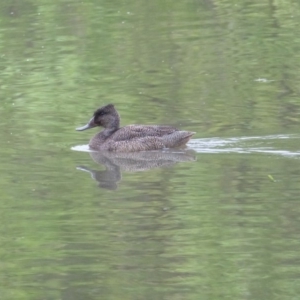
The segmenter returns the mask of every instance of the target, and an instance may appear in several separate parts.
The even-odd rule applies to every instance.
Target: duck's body
[[[108,105],[104,106],[95,111],[94,115],[87,125],[76,129],[80,131],[99,126],[103,126],[104,130],[95,135],[90,141],[89,144],[90,148],[96,150],[101,150],[119,152],[130,152],[156,150],[166,148],[173,148],[185,145],[195,132],[182,131],[170,126],[148,125],[130,125],[119,128],[120,116],[112,104]]]

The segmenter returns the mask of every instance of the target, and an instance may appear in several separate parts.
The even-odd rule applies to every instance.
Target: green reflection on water
[[[198,132],[197,137],[259,135],[297,132],[299,125],[298,83],[299,79],[299,4],[292,1],[278,2],[196,1],[78,1],[7,1],[0,5],[0,83],[2,96],[0,114],[2,124],[0,157],[1,179],[1,266],[3,299],[239,299],[291,299],[299,295],[298,237],[299,215],[298,159],[256,154],[200,154],[196,163],[182,163],[172,167],[134,173],[122,172],[117,191],[102,189],[87,175],[75,169],[81,164],[102,171],[101,166],[94,163],[88,154],[71,151],[70,146],[86,143],[93,132],[79,134],[73,129],[89,118],[94,109],[105,103],[114,102],[120,111],[124,123],[170,124]],[[288,141],[282,145],[298,149],[297,143],[291,146]]]

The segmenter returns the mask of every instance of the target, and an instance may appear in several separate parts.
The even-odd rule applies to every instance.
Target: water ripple
[[[278,134],[280,135],[257,136],[246,137],[218,138],[213,138],[195,139],[191,140],[188,144],[189,147],[198,153],[244,153],[248,154],[253,153],[257,153],[272,154],[289,157],[300,156],[300,151],[295,151],[287,149],[281,149],[282,144],[278,145],[276,144],[281,140],[287,140],[284,147],[288,148],[291,147],[288,141],[294,142],[292,140],[300,138],[300,136],[295,134]],[[271,141],[272,145],[269,145]]]

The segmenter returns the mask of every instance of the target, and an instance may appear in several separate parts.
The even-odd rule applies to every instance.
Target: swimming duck
[[[90,140],[89,145],[91,149],[118,152],[130,152],[154,150],[178,147],[186,144],[195,133],[196,132],[182,131],[170,126],[148,125],[131,125],[120,127],[120,117],[113,104],[109,104],[96,110],[90,121],[84,126],[75,129],[81,131],[98,126],[104,127],[104,130],[98,133]]]

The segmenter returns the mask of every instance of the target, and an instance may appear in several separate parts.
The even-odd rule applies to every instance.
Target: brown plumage
[[[178,147],[186,144],[195,132],[182,131],[170,126],[148,125],[130,125],[123,127],[119,127],[120,123],[120,117],[113,104],[109,104],[100,108],[94,112],[94,116],[92,118],[86,125],[76,129],[76,130],[80,131],[99,126],[104,127],[104,130],[98,133],[90,140],[89,145],[91,149],[119,152],[131,152],[153,150]]]

